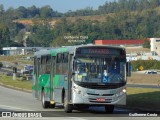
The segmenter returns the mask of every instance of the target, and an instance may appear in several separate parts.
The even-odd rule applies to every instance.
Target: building
[[[150,48],[153,55],[160,55],[160,38],[149,38],[150,42],[150,44],[151,48]]]
[[[34,52],[36,50],[44,49],[41,47],[3,47],[2,51],[3,49],[3,55],[21,55],[30,54]]]
[[[96,40],[93,42],[97,45],[119,45],[132,46],[142,46],[144,44],[144,40]]]
[[[160,60],[160,38],[148,38],[148,40],[150,43],[150,51],[145,52],[147,51],[142,47],[144,43],[144,40],[95,40],[94,43],[98,45],[112,45],[121,46],[125,46],[127,53],[128,51],[127,56],[127,61],[138,60]],[[129,51],[131,52],[128,52]]]

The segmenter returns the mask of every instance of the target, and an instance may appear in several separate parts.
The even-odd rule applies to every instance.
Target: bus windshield
[[[78,82],[93,83],[103,84],[112,83],[122,83],[126,81],[126,66],[125,57],[108,57],[110,58],[102,57],[93,57],[89,56],[91,57],[76,57],[74,61],[74,67],[75,75],[74,80]]]

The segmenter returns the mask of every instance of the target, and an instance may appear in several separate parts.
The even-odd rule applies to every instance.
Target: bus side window
[[[68,53],[64,53],[63,56],[63,74],[67,74],[68,72]]]
[[[41,58],[41,65],[40,74],[44,74],[46,71],[46,58],[47,57],[43,56]]]
[[[57,54],[56,65],[56,72],[57,74],[61,74],[62,72],[62,54]]]
[[[45,73],[48,74],[50,74],[51,70],[50,72],[51,68],[51,56],[49,55],[47,56],[46,57],[46,69]]]
[[[37,64],[38,60],[37,62],[37,57],[34,57],[34,74],[38,73],[37,72]]]

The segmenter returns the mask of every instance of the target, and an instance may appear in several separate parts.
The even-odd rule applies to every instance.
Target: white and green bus
[[[35,52],[34,57],[34,69],[33,74],[32,87],[33,95],[37,98],[42,101],[42,105],[45,109],[49,107],[54,108],[56,104],[63,104],[65,112],[71,112],[75,108],[86,108],[90,106],[105,106],[106,112],[112,113],[115,105],[126,105],[126,81],[130,71],[127,66],[125,49],[122,47],[118,47],[98,45],[81,45],[79,46],[72,46],[42,50]]]

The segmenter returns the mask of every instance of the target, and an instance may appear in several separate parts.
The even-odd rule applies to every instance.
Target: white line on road
[[[16,110],[14,109],[19,110],[20,110],[23,111],[21,110],[26,111],[34,111],[30,109],[27,109],[16,107],[4,105],[0,105],[0,109],[5,109],[9,110],[7,109],[12,110]]]
[[[69,119],[82,120],[87,120],[87,119],[76,117],[69,117]]]

